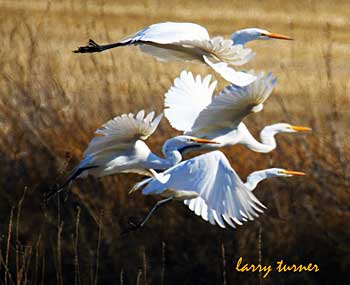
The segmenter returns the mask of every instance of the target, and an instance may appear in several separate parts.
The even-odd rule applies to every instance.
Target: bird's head
[[[299,176],[303,176],[307,175],[303,172],[296,171],[283,169],[281,168],[269,168],[271,169],[267,169],[266,172],[267,177],[284,177]]]
[[[244,45],[246,43],[250,41],[257,40],[281,39],[284,40],[293,40],[292,38],[281,34],[272,33],[266,30],[257,28],[249,28],[245,29],[239,30],[232,34],[231,38],[235,45],[236,44],[240,44]]]
[[[312,129],[308,127],[303,126],[299,126],[293,125],[286,123],[278,123],[276,124],[275,124],[265,127],[266,129],[270,129],[271,132],[276,133],[287,133],[304,132],[308,132],[312,131]]]
[[[211,140],[184,135],[180,135],[170,139],[165,142],[163,146],[163,152],[166,157],[169,152],[177,151],[181,153],[185,152],[184,151],[193,147],[198,147],[204,144],[218,144],[218,142]]]

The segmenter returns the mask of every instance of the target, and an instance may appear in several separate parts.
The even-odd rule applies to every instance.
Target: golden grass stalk
[[[4,267],[5,265],[4,276],[4,284],[7,285],[8,283],[9,277],[13,284],[13,281],[11,275],[11,274],[9,271],[9,262],[10,248],[12,231],[13,215],[14,211],[14,207],[11,208],[9,223],[8,225],[8,229],[7,242],[6,247],[5,262]]]
[[[79,238],[79,232],[80,214],[80,207],[78,207],[77,210],[76,218],[75,231],[74,250],[74,259],[75,277],[75,284],[79,285],[80,283],[80,277],[79,258],[78,246]]]

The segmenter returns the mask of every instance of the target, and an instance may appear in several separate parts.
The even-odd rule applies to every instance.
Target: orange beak
[[[214,144],[219,144],[218,142],[211,140],[199,138],[192,138],[192,141],[199,143]]]
[[[295,40],[292,38],[281,34],[271,33],[265,33],[264,35],[270,38],[280,39],[285,40]]]
[[[285,173],[284,174],[296,176],[305,176],[306,174],[302,172],[295,171],[289,170],[285,170],[281,172]]]
[[[301,132],[307,132],[312,131],[312,129],[308,127],[300,126],[293,126],[292,124],[291,128],[296,131]]]

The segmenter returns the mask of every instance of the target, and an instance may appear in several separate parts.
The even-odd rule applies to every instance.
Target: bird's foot
[[[69,192],[68,189],[65,189],[59,186],[55,188],[52,188],[47,192],[44,193],[44,201],[46,204],[53,198],[61,192],[64,191],[65,193],[64,199],[65,203],[67,201]]]
[[[130,233],[130,232],[137,231],[143,226],[142,222],[134,222],[131,218],[128,222],[128,226],[126,230],[122,231],[121,236],[126,235]]]
[[[94,41],[91,39],[89,39],[89,44],[86,46],[79,47],[78,49],[73,51],[75,53],[88,53],[99,52],[103,51],[103,50],[102,46],[98,44]]]

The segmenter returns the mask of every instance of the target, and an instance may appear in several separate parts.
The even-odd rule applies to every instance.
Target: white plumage
[[[144,187],[142,191],[143,195],[158,195],[179,200],[184,200],[185,205],[197,215],[214,225],[216,224],[225,229],[225,222],[233,228],[236,224],[240,225],[247,220],[254,220],[266,208],[255,196],[252,192],[260,181],[269,178],[279,176],[288,177],[294,175],[306,175],[301,172],[291,171],[278,168],[272,168],[254,172],[249,175],[245,183],[242,181],[232,167],[223,153],[219,151],[213,151],[182,162],[161,173],[162,180],[160,181],[154,178],[150,178],[140,182],[133,188],[133,191],[139,188]]]
[[[152,135],[158,126],[164,114],[159,115],[153,120],[155,112],[151,112],[144,118],[145,113],[143,109],[135,115],[131,113],[118,116],[110,120],[95,132],[97,136],[92,139],[84,153],[84,157],[113,148],[124,149],[132,147],[137,140],[145,140]]]
[[[207,130],[215,130],[219,131],[223,128],[236,128],[243,119],[246,116],[253,112],[257,112],[262,109],[262,105],[267,99],[271,93],[276,82],[276,78],[270,73],[266,76],[262,72],[257,75],[257,80],[248,86],[244,87],[238,87],[231,84],[213,97],[213,94],[217,81],[210,83],[211,76],[209,74],[202,80],[200,75],[197,75],[195,81],[192,72],[182,71],[180,77],[176,78],[173,85],[165,95],[164,104],[165,109],[164,112],[171,125],[176,129],[188,133],[203,133]],[[254,74],[253,70],[248,73]]]
[[[183,71],[179,77],[175,79],[174,83],[170,88],[165,95],[164,104],[164,110],[165,116],[173,128],[184,132],[184,134],[214,140],[219,143],[215,145],[204,145],[200,148],[216,148],[233,145],[240,143],[257,152],[268,152],[272,150],[277,146],[273,135],[283,132],[311,131],[310,128],[303,127],[282,123],[266,126],[261,133],[261,137],[262,143],[258,142],[251,134],[242,121],[247,116],[252,113],[260,112],[263,108],[263,104],[269,97],[278,79],[270,73],[266,75],[262,72],[255,75],[253,71],[249,71],[250,74],[254,74],[257,78],[254,82],[247,86],[243,87],[239,87],[232,84],[228,86],[213,97],[213,93],[217,82],[210,82],[212,76],[208,75],[203,79],[198,74],[195,78],[191,72]],[[194,150],[187,147],[186,151]]]
[[[148,53],[162,61],[190,61],[206,63],[222,76],[225,79],[238,86],[245,86],[256,80],[253,75],[242,72],[236,72],[231,66],[241,66],[253,58],[254,54],[251,49],[243,47],[243,45],[233,45],[232,39],[224,39],[221,37],[210,38],[208,31],[202,26],[192,23],[165,22],[151,25],[120,41],[114,44],[100,45],[91,40],[89,46],[81,47],[75,51],[80,53],[91,52],[100,52],[114,47],[130,45],[139,45],[142,51]]]
[[[164,144],[162,150],[165,158],[161,158],[153,153],[144,141],[156,130],[162,118],[163,113],[154,118],[154,111],[145,116],[144,110],[140,110],[135,116],[133,113],[123,114],[112,119],[95,131],[96,136],[92,139],[84,153],[83,158],[79,164],[72,172],[66,181],[57,191],[62,189],[77,177],[85,177],[89,175],[99,177],[113,174],[130,172],[155,177],[162,179],[155,170],[164,170],[174,165],[182,160],[181,150],[189,146],[198,146],[204,144],[217,143],[211,140],[201,139],[185,135],[169,139]]]
[[[240,224],[247,219],[252,220],[261,213],[265,207],[255,196],[252,192],[247,189],[236,173],[231,167],[226,157],[219,151],[215,151],[195,157],[189,160],[184,161],[162,173],[168,179],[164,184],[153,178],[143,190],[142,193],[146,195],[153,194],[158,194],[164,196],[173,196],[178,199],[183,200],[186,205],[199,216],[213,224],[217,224],[222,227],[225,227],[223,219],[230,225],[234,227],[233,223]]]

